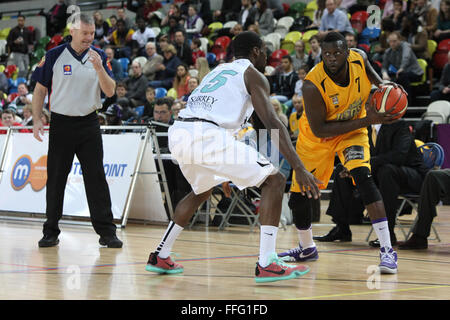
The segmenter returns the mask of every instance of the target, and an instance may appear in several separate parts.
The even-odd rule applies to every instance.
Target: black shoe
[[[380,246],[379,238],[375,240],[369,241],[369,246],[376,248],[379,248]],[[397,240],[391,238],[391,244],[392,246],[396,246],[397,244]]]
[[[336,226],[337,227],[332,228],[329,233],[323,236],[313,236],[313,239],[322,242],[332,242],[338,240],[342,242],[351,242],[352,240],[352,235],[350,231],[350,233],[346,233],[342,231]]]
[[[421,237],[414,234],[412,234],[412,235],[408,240],[404,242],[399,244],[399,249],[408,250],[423,249],[427,249],[428,247],[428,242],[426,238]]]
[[[58,236],[54,236],[44,235],[42,239],[38,242],[38,246],[41,247],[51,247],[55,246],[59,244],[59,241]]]
[[[116,235],[112,235],[114,236],[110,236],[100,237],[99,242],[99,244],[103,246],[107,246],[109,248],[122,248],[123,244],[121,240],[118,239]]]

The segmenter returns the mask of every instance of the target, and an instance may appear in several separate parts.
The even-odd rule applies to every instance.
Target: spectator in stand
[[[118,8],[117,11],[117,21],[122,20],[124,21],[125,27],[126,29],[130,29],[132,28],[132,24],[130,20],[127,16],[125,10],[125,8]]]
[[[437,29],[437,25],[438,11],[429,4],[428,5],[428,0],[416,0],[414,8],[412,12],[417,18],[420,23],[424,29],[428,34],[431,37],[436,29]]]
[[[117,29],[112,33],[111,38],[111,47],[116,50],[116,56],[119,58],[125,57],[131,60],[131,53],[132,37],[134,30],[126,27],[125,21],[120,18],[117,22]]]
[[[349,49],[352,48],[357,48],[357,43],[356,36],[357,35],[348,33],[348,34],[345,35],[346,42]]]
[[[341,11],[342,10],[337,10],[336,0],[326,0],[326,9],[322,16],[320,25],[319,30],[319,37],[324,37],[328,32],[333,31],[344,33],[352,33],[354,32],[349,20],[347,14]]]
[[[193,91],[197,88],[200,82],[198,78],[199,77],[190,77],[188,81],[188,92],[184,95],[182,96],[181,101],[182,104],[185,105],[189,98],[189,97]]]
[[[393,21],[395,25],[395,30],[400,30],[402,27],[402,22],[403,18],[407,15],[406,6],[406,1],[400,0],[388,0],[386,3],[385,8],[383,12],[383,18],[387,18]],[[386,10],[386,7],[388,7],[388,10]]]
[[[104,50],[112,69],[112,72],[115,80],[118,81],[122,80],[124,77],[124,75],[121,63],[116,59],[114,57],[114,50],[109,46],[107,46]]]
[[[224,23],[228,21],[237,21],[238,19],[238,13],[240,12],[241,6],[241,0],[226,0],[228,1],[223,1],[222,4],[221,10],[215,10],[213,14],[213,21],[216,21]]]
[[[173,88],[176,90],[177,94],[177,99],[180,99],[189,92],[188,83],[188,82],[190,78],[188,71],[188,66],[184,64],[180,64],[177,68],[176,76],[175,77],[173,83]]]
[[[283,8],[281,0],[268,0],[268,6],[273,12],[273,16],[277,19],[279,19],[285,15],[284,8]]]
[[[48,36],[52,37],[57,33],[61,33],[64,28],[65,28],[67,21],[68,16],[67,11],[67,7],[63,0],[58,0],[56,4],[52,7],[46,15],[46,22],[47,27],[46,28]]]
[[[288,127],[288,120],[287,116],[283,113],[283,109],[279,100],[274,98],[271,98],[270,100],[273,107],[277,115],[283,124],[287,127]]]
[[[158,70],[154,81],[150,81],[148,85],[155,88],[159,87],[163,87],[169,89],[172,87],[173,79],[175,76],[177,67],[182,63],[180,59],[176,56],[177,52],[174,46],[170,44],[163,50],[164,60],[163,64],[159,64],[155,67]]]
[[[32,34],[25,25],[25,18],[23,15],[19,15],[17,19],[18,25],[10,30],[7,39],[7,43],[10,53],[8,59],[8,65],[16,65],[19,71],[18,73],[18,77],[26,77],[28,73],[29,69],[29,49],[32,49],[33,44],[32,39]]]
[[[281,64],[281,70],[277,72],[272,77],[272,97],[278,100],[282,103],[284,103],[291,99],[294,94],[296,82],[298,81],[298,76],[293,67],[292,62],[292,58],[288,55],[282,57]]]
[[[143,119],[148,119],[152,117],[153,117],[153,112],[155,101],[155,89],[152,87],[147,87],[145,96],[146,98],[144,105]]]
[[[430,98],[431,102],[439,100],[445,100],[450,101],[450,52],[449,50],[448,57],[448,61],[446,65],[444,67],[442,71],[440,80],[438,84],[438,89],[433,90],[430,95]]]
[[[428,33],[424,30],[418,32],[419,25],[417,20],[414,15],[410,14],[411,15],[404,16],[402,22],[401,34],[406,41],[410,44],[411,48],[416,56],[418,58],[425,59],[430,64],[430,57],[428,49]]]
[[[164,58],[156,52],[156,47],[155,43],[151,42],[148,42],[145,46],[146,53],[147,57],[147,61],[143,67],[143,73],[149,81],[155,80],[155,76],[157,71],[156,66],[159,64],[163,63]]]
[[[197,38],[192,40],[190,48],[191,48],[192,54],[192,62],[194,66],[196,64],[196,60],[200,57],[206,57],[205,52],[200,49],[201,45],[201,41]]]
[[[379,39],[379,44],[375,45],[374,52],[375,52],[372,57],[373,60],[382,62],[384,53],[389,47],[389,45],[387,41],[389,34],[395,31],[395,24],[391,19],[387,18],[386,18],[381,21],[381,33]]]
[[[156,36],[152,28],[148,27],[145,20],[141,16],[136,19],[137,29],[132,35],[133,44],[132,42],[133,52],[132,57],[141,56],[145,56],[145,47],[148,42],[154,42],[156,37]]]
[[[437,29],[434,33],[434,38],[438,42],[442,41],[442,40],[450,38],[450,0],[442,0],[440,3],[440,9],[439,14],[437,20]]]
[[[33,125],[32,112],[32,105],[30,104],[28,104],[24,106],[23,111],[23,120],[21,124],[24,126],[31,126]]]
[[[3,110],[7,109],[8,103],[7,98],[7,94],[5,92],[4,93],[0,87],[0,113]]]
[[[108,107],[112,104],[117,103],[118,99],[129,99],[127,98],[126,98],[127,92],[127,86],[125,82],[120,81],[116,83],[115,94],[111,97],[105,99],[102,105],[102,112],[106,111]]]
[[[167,35],[168,37],[168,41],[172,43],[175,42],[175,36],[178,31],[185,33],[185,30],[183,25],[179,22],[182,21],[174,16],[170,16],[172,17],[169,17],[169,30]]]
[[[131,107],[134,108],[138,106],[144,105],[144,100],[145,94],[147,87],[148,81],[144,74],[143,76],[142,68],[141,64],[137,61],[133,61],[131,67],[133,71],[133,76],[129,78],[126,82],[128,89],[126,96],[129,99]]]
[[[295,85],[295,90],[294,97],[297,96],[302,96],[302,92],[303,82],[309,70],[308,66],[306,65],[303,66],[297,69],[298,79],[298,80]]]
[[[175,121],[178,117],[178,113],[179,115],[180,110],[184,109],[186,107],[180,102],[178,101],[174,103],[172,107],[172,116]]]
[[[313,22],[309,27],[308,25],[308,29],[317,29],[320,27],[321,21],[323,14],[324,13],[326,8],[325,3],[326,0],[317,0],[317,4],[318,8],[314,13],[314,17]]]
[[[182,18],[180,9],[178,5],[174,3],[171,3],[167,14],[162,20],[160,26],[162,27],[168,25],[170,16],[173,16],[180,20]]]
[[[399,33],[395,31],[390,34],[388,38],[388,42],[390,47],[385,53],[383,57],[382,70],[383,80],[393,81],[401,85],[405,89],[408,94],[408,99],[410,103],[413,95],[411,90],[410,83],[420,81],[424,72],[420,66],[414,53],[409,45],[406,41],[402,41]]]
[[[22,83],[18,85],[18,93],[19,95],[10,103],[9,107],[14,107],[19,115],[21,115],[23,111],[23,107],[27,104],[31,104],[33,96],[31,93],[29,93],[27,85],[24,83]]]
[[[261,35],[265,36],[266,35],[273,32],[275,27],[274,20],[274,16],[272,10],[268,7],[267,0],[257,0],[256,3],[256,8],[257,8],[255,16],[255,22],[254,22],[258,27]]]
[[[310,70],[317,64],[322,60],[321,55],[321,48],[319,40],[319,38],[317,35],[313,35],[309,40],[311,50],[309,54],[308,55],[308,60],[307,64]]]
[[[109,41],[111,40],[111,36],[113,32],[117,29],[117,20],[118,20],[116,15],[111,15],[109,19],[109,21],[111,25],[108,32],[107,39]]]
[[[249,24],[247,31],[251,31],[254,32],[260,36],[261,36],[261,34],[259,28],[257,24],[251,24],[250,26]]]
[[[108,24],[103,18],[102,14],[98,11],[95,11],[93,15],[95,24],[95,33],[93,45],[99,45],[102,49],[107,39],[108,34],[110,28]]]
[[[428,242],[427,238],[429,237],[433,220],[437,213],[436,207],[440,201],[450,201],[450,169],[444,169],[440,170],[430,170],[427,174],[422,185],[418,202],[418,219],[415,224],[410,238],[399,245],[399,249],[411,250],[424,249],[428,249]]]
[[[294,96],[292,100],[293,102],[293,106],[295,111],[290,114],[289,119],[289,125],[288,127],[291,139],[294,143],[296,142],[299,132],[299,121],[301,116],[303,112],[303,100],[302,96],[297,95],[295,96]]]
[[[8,79],[4,73],[2,72],[0,72],[0,91],[2,91],[2,94],[6,92],[7,93],[9,88]],[[0,99],[2,96],[3,95],[0,95]]]
[[[186,31],[187,37],[187,38],[191,40],[194,38],[198,38],[202,36],[201,32],[205,24],[203,20],[197,13],[197,11],[194,5],[190,5],[188,9],[188,16],[186,20],[185,19],[184,27]]]
[[[183,31],[177,31],[175,34],[175,40],[174,45],[177,52],[177,55],[180,60],[184,63],[188,65],[188,66],[193,65],[192,56],[192,51],[189,45],[186,40],[185,35]]]
[[[151,25],[155,21],[160,22],[158,17],[154,12],[160,9],[162,9],[162,5],[159,1],[155,0],[146,0],[145,4],[144,5],[141,9],[141,11],[138,11],[138,16],[141,16],[147,23]],[[142,12],[142,16],[141,14],[140,12]]]
[[[241,0],[241,6],[242,4],[241,10],[238,17],[238,23],[239,23],[243,26],[244,30],[247,30],[249,25],[254,24],[257,10],[256,8],[252,6],[251,0]]]
[[[161,55],[162,57],[164,49],[167,48],[167,47],[169,44],[168,36],[166,35],[162,35],[159,37],[157,49],[157,53]]]
[[[50,112],[46,109],[44,109],[42,110],[41,119],[43,126],[48,126],[50,123],[50,118],[51,120]]]
[[[197,1],[189,0],[185,0],[180,6],[180,8],[181,14],[184,19],[187,19],[188,15],[189,6],[191,5],[195,5],[197,10],[196,10],[206,25],[207,25],[212,21],[212,17],[210,4],[210,0],[195,0]]]
[[[293,66],[294,69],[297,70],[301,67],[305,65],[307,65],[308,59],[308,55],[305,51],[305,46],[304,42],[300,39],[295,44],[295,50],[293,54],[291,55]]]
[[[15,121],[15,118],[16,116],[13,110],[11,109],[5,109],[7,110],[3,110],[1,114],[1,118],[0,127],[2,126],[7,127],[18,126],[22,126],[19,122]],[[0,130],[0,134],[6,134],[7,132],[7,130]],[[20,132],[26,132],[26,130],[20,130]]]
[[[198,71],[198,73],[197,78],[198,76],[199,80],[200,83],[203,79],[211,70],[210,70],[208,62],[206,58],[201,57],[199,58],[198,58],[196,62],[195,67]]]

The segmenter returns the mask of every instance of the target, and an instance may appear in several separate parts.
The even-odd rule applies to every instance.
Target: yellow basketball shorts
[[[342,164],[350,171],[355,168],[364,166],[370,168],[370,150],[368,138],[366,129],[363,131],[357,131],[333,138],[327,139],[322,139],[322,143],[312,143],[307,138],[299,136],[296,146],[296,150],[306,169],[312,173],[316,178],[323,182],[318,188],[325,189],[327,186],[334,169],[334,165],[335,155],[337,154]],[[301,192],[300,188],[295,178],[295,171],[292,178],[291,192]]]

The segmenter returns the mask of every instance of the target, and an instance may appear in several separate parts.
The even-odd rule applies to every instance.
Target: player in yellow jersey
[[[385,210],[381,195],[374,182],[370,170],[370,157],[368,137],[366,127],[378,123],[391,123],[398,114],[384,113],[377,113],[373,107],[365,107],[372,85],[380,86],[383,82],[371,66],[364,51],[356,49],[348,49],[345,39],[341,33],[331,32],[326,35],[321,44],[322,54],[322,61],[311,70],[306,77],[302,90],[305,110],[299,122],[299,137],[296,145],[296,149],[306,168],[319,180],[323,182],[319,187],[325,189],[333,172],[335,153],[339,156],[341,162],[351,174],[361,195],[380,241],[380,272],[385,273],[397,273],[397,254],[392,248]],[[293,176],[289,205],[293,212],[293,219],[299,233],[300,246],[280,254],[283,259],[293,261],[306,261],[317,260],[318,253],[312,237],[311,223],[312,201],[302,195],[302,191]]]

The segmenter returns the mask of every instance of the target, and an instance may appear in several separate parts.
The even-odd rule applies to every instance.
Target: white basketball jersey
[[[199,118],[212,121],[219,125],[220,127],[228,129],[238,129],[241,125],[245,124],[253,112],[253,108],[250,97],[245,85],[244,77],[244,73],[252,63],[247,59],[239,59],[232,62],[219,65],[214,70],[207,74],[200,84],[191,94],[187,102],[186,108],[180,111],[179,116],[183,118]]]

